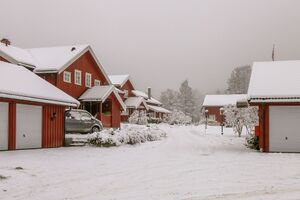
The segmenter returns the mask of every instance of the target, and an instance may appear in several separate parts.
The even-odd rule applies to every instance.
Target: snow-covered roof
[[[89,45],[75,45],[71,46],[67,46],[49,47],[36,48],[26,49],[30,54],[35,61],[36,65],[35,73],[36,72],[53,71],[57,72],[61,71],[64,67],[69,65],[77,58],[88,50]],[[73,47],[73,52],[72,50]]]
[[[144,92],[136,90],[132,90],[132,92],[135,96],[142,97],[145,99],[148,104],[162,105],[162,103],[156,99],[152,97],[149,99],[147,94]]]
[[[245,94],[231,94],[227,95],[206,95],[204,100],[203,105],[204,107],[215,106],[219,106],[234,105],[238,102],[237,101],[245,100],[247,99],[247,95]]]
[[[152,97],[151,98],[146,100],[147,103],[149,104],[162,105],[162,103],[156,99]]]
[[[142,97],[146,99],[148,99],[148,95],[145,93],[141,91],[137,90],[132,90],[132,93],[136,96]]]
[[[162,107],[150,105],[148,105],[150,111],[151,110],[155,112],[164,113],[169,114],[172,112]]]
[[[28,53],[29,51],[36,63],[35,73],[36,72],[37,73],[55,72],[61,73],[62,71],[77,59],[81,56],[88,51],[91,53],[96,62],[100,69],[103,73],[108,83],[111,83],[101,64],[98,60],[90,45],[84,44],[86,45],[75,45],[65,46],[49,47],[37,48],[27,49]]]
[[[96,62],[100,69],[103,73],[108,83],[111,83],[101,64],[98,60],[90,45],[84,44],[86,45],[76,45],[64,46],[48,47],[24,49],[10,45],[6,46],[2,43],[0,43],[0,56],[2,56],[10,62],[15,64],[26,65],[24,66],[35,68],[34,71],[36,73],[41,73],[56,72],[60,73],[82,55],[88,51],[91,53]]]
[[[5,44],[1,43],[0,44],[0,56],[4,58],[10,62],[14,64],[26,65],[26,66],[34,68],[36,64],[31,55],[27,50],[10,45],[6,46]]]
[[[128,79],[129,81],[129,75],[127,74],[125,75],[110,75],[108,76],[110,80],[113,85],[122,87],[127,81]]]
[[[80,103],[76,100],[51,84],[30,71],[24,67],[0,61],[0,97],[4,98],[8,98],[22,100],[45,103],[62,105],[73,106],[77,107]]]
[[[113,85],[106,85],[104,86],[95,86],[85,91],[79,98],[79,100],[87,102],[92,101],[99,101],[103,102],[108,98],[111,93],[114,93],[115,96],[124,110],[126,110],[126,107],[122,99],[121,98]]]
[[[296,60],[294,61],[282,61],[260,62],[254,62],[248,90],[248,95],[253,103],[255,101],[258,102],[262,101],[265,102],[271,101],[274,102],[300,102],[300,60]]]
[[[126,99],[125,102],[124,102],[127,108],[132,108],[137,109],[142,103],[145,107],[147,111],[149,108],[143,97],[130,97]]]

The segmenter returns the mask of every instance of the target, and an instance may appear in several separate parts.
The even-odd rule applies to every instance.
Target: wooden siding
[[[218,107],[217,106],[213,107],[205,107],[206,110],[208,110],[208,115],[215,115],[215,120],[220,123],[223,121],[221,120],[223,120],[221,115],[220,114],[220,108],[222,107]]]
[[[48,74],[38,74],[39,76],[50,83],[55,86],[57,86],[57,73],[50,73]]]
[[[33,102],[18,100],[6,99],[0,98],[0,102],[9,102],[9,114],[8,119],[9,123],[8,138],[8,150],[16,150],[16,104],[39,105],[43,107],[42,120],[42,147],[45,148],[55,147],[59,147],[63,146],[64,140],[64,112],[66,107],[64,106],[45,104]],[[51,120],[51,116],[54,111],[56,113],[56,117]],[[29,118],[31,113],[28,113]]]
[[[112,122],[111,127],[116,128],[120,127],[121,117],[121,106],[114,94],[111,94],[109,98],[112,100]]]
[[[131,80],[127,80],[126,82],[121,89],[122,91],[127,90],[128,90],[128,97],[133,97],[134,96],[132,92],[132,90],[134,90],[133,86],[130,81]]]
[[[71,72],[71,83],[68,83],[64,82],[63,77],[64,73],[63,72],[59,74],[58,75],[57,80],[57,84],[56,86],[71,96],[77,99],[89,88],[85,86],[85,77],[86,73],[88,73],[92,74],[92,88],[94,85],[94,81],[95,79],[100,80],[102,86],[103,85],[107,85],[108,83],[104,76],[103,72],[101,71],[93,57],[90,52],[87,52],[74,62],[68,67],[64,70],[70,72]],[[74,78],[75,70],[80,70],[81,72],[81,85],[76,85],[75,82]]]
[[[9,61],[8,61],[4,58],[0,56],[0,61],[1,61],[9,63]]]

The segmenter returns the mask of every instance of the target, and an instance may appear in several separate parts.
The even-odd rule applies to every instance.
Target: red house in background
[[[112,83],[118,90],[118,92],[122,98],[126,106],[127,110],[121,113],[121,121],[125,121],[124,122],[128,121],[129,116],[136,110],[145,110],[145,111],[149,110],[149,108],[144,98],[140,97],[136,97],[133,93],[134,87],[130,79],[130,75],[109,75],[109,78]]]
[[[120,115],[122,111],[126,110],[126,107],[117,93],[114,88],[107,90],[107,87],[102,86],[112,86],[110,81],[103,68],[89,45],[79,45],[55,47],[51,47],[27,49],[23,49],[1,43],[0,44],[0,56],[2,60],[23,66],[29,69],[58,88],[75,98],[82,101],[81,108],[89,111],[93,115],[100,119],[105,127],[120,127],[120,123],[121,119]],[[97,97],[89,101],[90,100],[80,98],[86,91],[91,89],[96,86],[109,93],[99,93]]]
[[[206,95],[204,100],[202,108],[204,112],[207,111],[206,113],[208,118],[208,120],[215,121],[221,123],[225,120],[224,119],[220,112],[220,108],[230,105],[236,105],[237,101],[239,101],[247,99],[247,95],[241,94],[232,94],[228,95]]]

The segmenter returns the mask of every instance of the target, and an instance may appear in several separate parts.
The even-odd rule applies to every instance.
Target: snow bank
[[[123,125],[122,129],[115,130],[111,129],[107,129],[100,132],[94,133],[88,136],[88,143],[92,145],[103,147],[118,146],[126,144],[132,144],[130,145],[143,143],[147,141],[156,141],[161,139],[162,138],[167,136],[166,132],[162,130],[157,126],[153,126],[129,125]]]

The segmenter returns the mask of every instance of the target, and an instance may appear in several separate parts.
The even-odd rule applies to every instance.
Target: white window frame
[[[124,97],[127,98],[128,98],[129,91],[128,90],[124,90]]]
[[[76,70],[75,68],[74,79],[74,83],[77,85],[82,85],[82,72],[80,70]],[[79,76],[79,81],[80,81],[78,84],[76,76],[78,72]]]
[[[65,71],[64,70],[63,77],[63,81],[67,83],[71,83],[72,82],[71,79],[71,72]],[[67,75],[69,78],[69,80],[66,79]]]
[[[100,86],[101,85],[101,81],[97,79],[95,79],[94,82],[94,86]]]
[[[85,76],[85,86],[90,88],[91,86],[92,88],[92,74],[90,73],[86,73]],[[89,76],[89,82],[86,80],[88,80],[87,76],[88,78]]]

